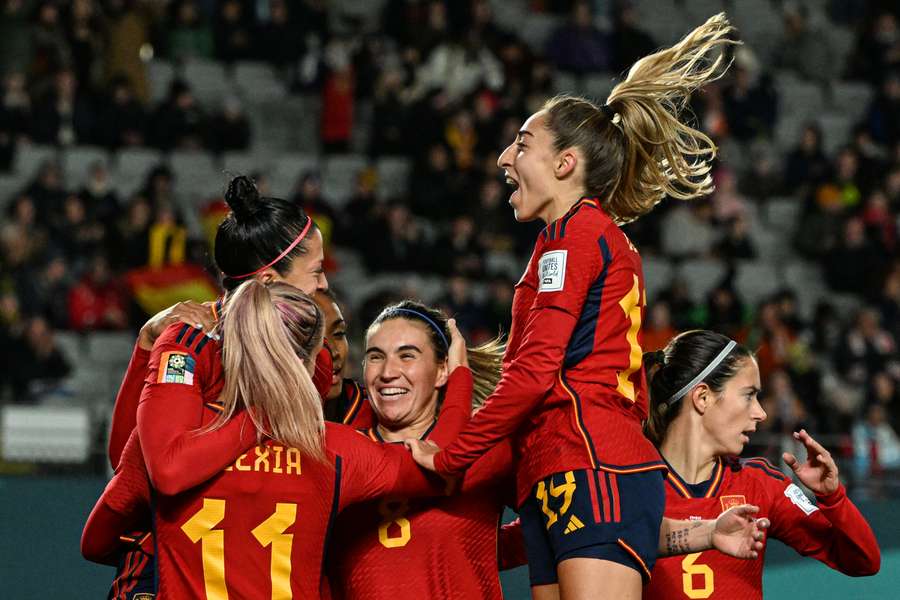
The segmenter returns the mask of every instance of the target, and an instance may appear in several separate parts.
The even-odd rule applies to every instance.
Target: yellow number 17
[[[642,350],[638,340],[638,334],[641,327],[642,319],[641,306],[642,308],[639,280],[636,274],[633,274],[633,288],[620,300],[619,304],[630,324],[626,337],[630,347],[628,368],[617,373],[617,391],[633,402],[637,399],[634,385],[630,378],[642,366]]]

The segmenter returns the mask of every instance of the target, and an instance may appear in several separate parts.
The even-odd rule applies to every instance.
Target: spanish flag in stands
[[[202,302],[215,300],[219,294],[218,288],[213,280],[200,266],[184,263],[180,264],[134,269],[125,274],[125,279],[133,297],[142,310],[148,314],[152,315],[180,301],[191,300]]]

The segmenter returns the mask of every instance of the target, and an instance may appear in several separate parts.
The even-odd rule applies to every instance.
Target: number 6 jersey
[[[711,478],[705,482],[693,485],[686,484],[671,468],[667,477],[665,516],[674,519],[714,519],[730,507],[749,503],[760,507],[759,517],[767,517],[772,522],[767,536],[780,540],[804,556],[811,556],[848,575],[860,576],[876,573],[880,563],[880,552],[872,530],[864,518],[846,495],[843,486],[829,496],[817,498],[817,504],[813,504],[798,486],[766,460],[761,458],[741,459],[718,459]],[[644,588],[644,598],[652,600],[697,599],[749,600],[762,598],[762,575],[764,552],[755,560],[739,560],[712,550],[698,553],[657,559],[650,584]]]

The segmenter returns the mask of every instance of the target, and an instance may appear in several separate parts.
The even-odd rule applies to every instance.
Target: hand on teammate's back
[[[414,460],[420,467],[433,472],[435,471],[434,461],[434,457],[441,449],[433,442],[425,440],[413,439],[404,440],[404,444],[411,452]]]
[[[138,340],[139,345],[146,350],[150,350],[156,340],[169,325],[179,322],[201,329],[209,336],[215,336],[214,331],[216,320],[214,315],[212,302],[202,303],[189,300],[175,304],[151,317],[141,328]]]

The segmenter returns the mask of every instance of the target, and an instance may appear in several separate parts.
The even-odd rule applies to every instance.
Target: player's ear
[[[702,415],[707,411],[713,399],[713,395],[707,384],[701,383],[693,388],[688,394],[688,397],[697,412]]]
[[[578,156],[574,148],[567,148],[558,153],[555,160],[554,169],[554,173],[557,179],[564,179],[573,173],[578,163]]]
[[[269,267],[264,270],[260,273],[256,275],[257,280],[265,285],[268,285],[274,282],[280,281],[282,279],[280,275],[273,268]]]
[[[437,376],[435,382],[435,388],[440,388],[446,385],[449,378],[448,362],[446,359],[439,364],[438,369]]]

